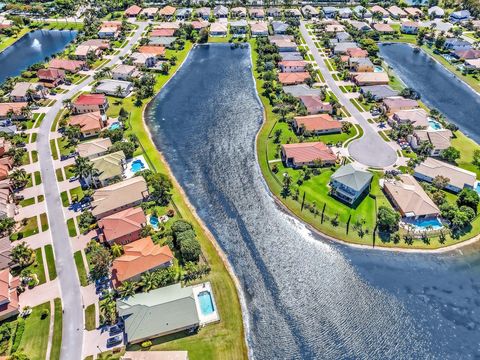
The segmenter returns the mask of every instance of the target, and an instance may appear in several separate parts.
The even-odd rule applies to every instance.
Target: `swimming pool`
[[[130,168],[133,173],[135,173],[144,169],[146,167],[141,159],[137,159],[133,161],[132,162]]]
[[[157,216],[151,216],[149,221],[152,226],[156,229],[158,229],[159,220]]]
[[[119,129],[121,124],[119,123],[121,122],[116,121],[118,122],[114,122],[109,126],[109,130],[112,130]]]
[[[213,313],[215,311],[212,297],[210,292],[208,291],[202,291],[198,294],[198,298],[202,315],[209,315]]]
[[[374,68],[374,72],[379,73],[379,72],[383,72],[384,71],[382,67],[380,66],[375,66]]]
[[[442,129],[442,125],[437,121],[429,118],[428,121],[430,129],[434,130],[438,130]]]
[[[421,219],[417,219],[410,222],[408,223],[411,225],[420,230],[437,230],[442,228],[443,226],[442,222],[437,218],[423,218]]]
[[[474,188],[476,192],[480,194],[480,182],[476,182],[475,187],[476,188]]]

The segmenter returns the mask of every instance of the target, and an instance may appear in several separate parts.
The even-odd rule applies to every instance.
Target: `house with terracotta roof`
[[[104,115],[109,106],[108,100],[104,94],[81,94],[78,98],[74,100],[72,104],[74,113],[81,114],[91,112],[99,112]]]
[[[167,5],[158,11],[158,14],[162,17],[166,19],[171,19],[175,15],[176,9],[175,7]]]
[[[124,13],[126,17],[135,17],[139,15],[142,10],[142,8],[136,5],[133,5],[126,9]]]
[[[12,168],[11,165],[2,163],[0,163],[0,181],[3,180],[7,179],[9,176],[9,172],[11,169]]]
[[[109,20],[105,21],[102,21],[102,27],[114,27],[118,29],[119,30],[121,30],[122,26],[122,21],[114,20],[107,21]]]
[[[385,181],[383,189],[388,198],[392,203],[392,204],[400,213],[402,217],[411,219],[428,218],[433,218],[439,216],[440,212],[439,208],[437,206],[424,190],[420,184],[410,175],[404,174],[399,176],[399,179],[389,180]]]
[[[1,137],[0,140],[0,157],[4,156],[12,147],[12,146],[11,142],[3,137]]]
[[[396,96],[394,97],[388,97],[384,99],[383,99],[382,103],[385,110],[387,114],[392,114],[401,110],[405,110],[414,109],[419,107],[419,105],[417,101],[412,99],[407,99],[400,96]]]
[[[451,146],[451,140],[453,136],[452,132],[447,129],[434,130],[430,129],[423,130],[415,130],[413,134],[408,136],[407,139],[411,147],[415,150],[419,149],[424,142],[430,142],[432,146],[432,151],[430,152],[430,156],[440,156],[443,150],[445,150]]]
[[[423,15],[422,11],[418,8],[412,7],[407,7],[403,9],[407,14],[409,16],[414,18],[418,18],[422,16]]]
[[[291,61],[281,61],[278,63],[279,69],[280,67],[281,72],[285,72],[289,73],[294,72],[305,72],[305,68],[307,64],[306,61],[300,60],[301,61],[295,60]]]
[[[7,268],[0,271],[0,321],[2,321],[18,314],[20,306],[19,305],[19,298],[17,288],[20,284],[20,281],[18,277],[13,277],[10,272],[8,268]]]
[[[373,25],[372,23],[372,28],[380,33],[385,34],[391,34],[395,32],[395,31],[389,24],[379,23],[374,23]]]
[[[250,8],[249,11],[250,17],[254,19],[262,19],[265,17],[265,13],[263,9],[264,8]]]
[[[75,50],[74,54],[76,59],[82,60],[86,61],[87,60],[89,56],[97,57],[101,56],[102,52],[101,48],[95,45],[88,45],[80,44]]]
[[[207,29],[210,25],[211,24],[207,21],[200,20],[195,20],[191,22],[191,27],[192,25],[193,29],[198,31],[202,29]]]
[[[47,69],[39,69],[37,72],[37,77],[39,78],[39,82],[44,86],[48,88],[53,88],[63,83],[65,79],[65,71],[59,69],[49,68]]]
[[[4,103],[0,103],[0,120],[10,119],[13,120],[22,120],[26,119],[29,115],[28,110],[28,102],[6,102]]]
[[[305,143],[283,144],[281,149],[282,155],[282,160],[285,166],[296,168],[306,166],[314,166],[333,165],[336,163],[337,157],[329,147],[322,142],[303,142]]]
[[[328,114],[315,114],[317,115],[299,116],[294,117],[293,122],[293,126],[297,134],[302,134],[307,136],[312,135],[318,135],[334,133],[340,133],[342,128],[342,123],[339,121],[334,119]]]
[[[148,54],[154,54],[156,57],[161,58],[165,56],[166,51],[165,47],[159,46],[149,46],[145,45],[147,46],[140,46],[137,50],[138,52]]]
[[[307,113],[311,115],[313,114],[326,113],[330,113],[334,110],[331,104],[323,101],[319,95],[303,95],[298,97],[301,102],[305,107],[307,109]]]
[[[178,30],[180,27],[180,23],[178,22],[161,22],[156,25],[155,25],[153,29],[155,30],[160,29],[171,29]]]
[[[362,72],[364,73],[353,74],[353,81],[354,81],[356,85],[362,86],[367,85],[387,85],[389,82],[389,75],[384,72],[378,72],[380,73],[372,72]]]
[[[120,34],[120,32],[118,28],[116,27],[112,27],[102,26],[99,31],[98,33],[98,37],[102,39],[116,39]]]
[[[81,70],[86,69],[87,65],[84,61],[76,60],[60,59],[56,58],[51,60],[49,64],[49,68],[58,69],[63,70],[69,73],[76,73]]]
[[[99,138],[88,141],[82,142],[77,145],[76,149],[78,156],[91,159],[107,154],[109,149],[112,145],[110,138]]]
[[[147,184],[142,176],[137,176],[96,190],[93,195],[92,208],[92,215],[99,219],[125,209],[140,205],[149,196]]]
[[[94,168],[96,172],[92,179],[87,179],[87,183],[93,182],[95,184],[99,184],[103,187],[108,185],[118,180],[123,178],[123,174],[125,169],[126,157],[123,151],[116,151],[118,152],[108,153],[99,157],[97,157],[91,160]]]
[[[352,47],[354,48],[349,48],[345,50],[345,54],[350,57],[357,58],[364,58],[368,57],[368,53],[367,51],[357,47]]]
[[[114,286],[117,287],[123,282],[128,281],[136,281],[140,279],[141,274],[148,271],[154,271],[161,268],[165,268],[173,265],[174,255],[168,246],[155,245],[150,237],[146,237],[125,245],[124,248],[124,254],[113,261],[111,272]]]
[[[417,34],[420,26],[418,23],[410,21],[405,21],[407,22],[402,22],[401,27],[401,32],[405,34]]]
[[[147,224],[147,219],[141,207],[137,207],[135,208],[129,208],[105,217],[98,222],[99,231],[101,240],[111,245],[114,243],[124,245],[136,240],[140,238],[142,230]]]
[[[253,37],[262,36],[268,36],[268,24],[264,22],[258,22],[256,23],[251,23],[250,26],[251,33]]]
[[[411,124],[415,128],[421,128],[426,129],[429,125],[429,120],[428,122],[429,117],[428,113],[422,108],[416,108],[414,109],[400,110],[395,112],[388,119],[389,124],[393,126],[398,125]]]
[[[223,23],[217,22],[215,22],[210,25],[210,35],[215,37],[216,36],[223,37],[227,35],[228,31],[227,25]]]
[[[378,5],[373,5],[370,10],[372,14],[376,13],[380,13],[384,19],[389,17],[389,12],[385,9],[382,7]]]
[[[469,60],[476,59],[480,58],[480,49],[460,49],[462,50],[457,50],[453,53],[456,58],[461,59]]]
[[[101,114],[98,110],[93,112],[81,113],[82,114],[72,116],[68,122],[69,126],[79,126],[83,138],[86,138],[98,135],[101,131],[106,125],[106,116]]]
[[[293,85],[305,83],[308,79],[312,78],[311,77],[309,72],[296,72],[294,73],[280,73],[278,74],[279,82],[283,85]]]
[[[80,44],[81,46],[92,47],[97,49],[101,51],[110,49],[111,46],[109,40],[105,39],[90,39],[85,41]]]
[[[176,31],[175,29],[155,29],[150,33],[150,37],[173,37]]]
[[[17,82],[14,86],[9,96],[11,101],[16,102],[27,102],[32,99],[40,99],[45,97],[48,92],[43,85],[38,83],[24,82]]]
[[[395,5],[388,7],[387,10],[390,14],[391,17],[395,19],[398,19],[407,17],[407,13],[404,11],[399,7]]]

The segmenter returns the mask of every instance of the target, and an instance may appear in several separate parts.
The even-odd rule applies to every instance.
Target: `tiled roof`
[[[341,122],[334,119],[328,114],[317,114],[319,115],[301,116],[294,117],[295,122],[296,122],[298,127],[302,127],[308,131],[334,130],[341,130],[342,126]]]
[[[305,142],[307,143],[284,144],[282,147],[284,151],[287,158],[293,158],[294,162],[301,163],[313,162],[318,160],[325,161],[335,161],[336,157],[332,150],[322,142]]]
[[[136,208],[130,208],[108,216],[101,219],[98,223],[99,228],[102,229],[105,239],[108,243],[114,240],[133,233],[142,229],[142,228],[146,223],[146,218],[141,206]]]

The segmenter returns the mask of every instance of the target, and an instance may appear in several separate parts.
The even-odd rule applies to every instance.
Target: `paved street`
[[[70,243],[58,185],[56,179],[54,162],[51,154],[49,140],[50,129],[56,116],[62,109],[62,101],[71,97],[93,81],[93,76],[89,76],[81,83],[72,87],[67,93],[61,95],[57,102],[49,109],[41,125],[38,136],[37,143],[41,174],[45,189],[45,197],[55,253],[55,258],[64,310],[63,321],[63,329],[61,355],[61,359],[72,360],[82,358],[82,352],[84,321],[84,311],[82,302],[80,285],[73,257],[72,248]],[[120,53],[112,58],[106,65],[111,66],[115,64],[121,56],[125,55],[138,40],[146,27],[147,23],[138,23],[139,27],[125,48],[121,49]]]
[[[386,143],[360,112],[349,100],[346,95],[342,92],[330,73],[320,53],[314,43],[305,26],[306,22],[302,21],[300,26],[300,30],[310,50],[322,73],[326,83],[338,99],[338,100],[356,120],[364,131],[364,135],[359,139],[354,141],[349,145],[348,149],[350,156],[362,164],[373,167],[387,167],[392,165],[397,161],[397,156],[394,150],[390,145]]]

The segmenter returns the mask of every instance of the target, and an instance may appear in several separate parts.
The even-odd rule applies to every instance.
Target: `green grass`
[[[361,112],[363,112],[364,111],[357,101],[356,99],[350,99],[350,101],[357,109],[358,110]]]
[[[65,166],[64,170],[66,177],[67,180],[71,178],[75,175],[73,171],[74,167],[73,163],[72,165]]]
[[[40,216],[41,223],[41,227],[42,231],[43,232],[48,230],[49,226],[47,215],[46,213],[42,213]]]
[[[70,204],[67,191],[62,191],[60,195],[61,195],[61,198],[63,207],[68,207]]]
[[[81,286],[87,286],[88,284],[88,280],[86,270],[84,264],[83,258],[81,252],[82,251],[78,251],[74,253],[74,259],[80,281]]]
[[[380,131],[378,132],[380,136],[381,136],[383,140],[387,142],[391,141],[391,139],[386,135],[384,131]]]
[[[45,270],[43,260],[43,255],[41,249],[42,248],[39,248],[35,250],[35,263],[30,266],[32,271],[37,275],[39,281],[39,285],[44,284],[46,281]]]
[[[62,110],[64,111],[60,111],[55,118],[53,123],[52,124],[50,131],[53,132],[57,130],[57,126],[59,121],[62,117],[66,110]]]
[[[76,199],[77,201],[81,201],[83,199],[84,195],[82,188],[80,186],[75,188],[74,188],[69,191],[70,192],[70,196],[72,200],[72,202]]]
[[[469,138],[459,131],[456,131],[454,135],[456,136],[451,140],[451,145],[459,150],[461,154],[460,159],[457,160],[457,165],[462,168],[476,173],[478,179],[480,176],[480,169],[476,167],[472,164],[474,151],[476,150],[480,150],[480,146],[473,140]]]
[[[52,156],[54,160],[58,160],[58,154],[56,142],[55,138],[50,140],[50,145]]]
[[[39,171],[35,171],[34,176],[35,181],[35,185],[40,185],[42,182],[41,175]]]
[[[37,135],[39,134],[35,133],[32,133],[30,139],[30,143],[35,143],[37,139]]]
[[[55,263],[53,248],[51,244],[47,244],[45,247],[46,261],[50,280],[54,280],[57,276],[56,268]]]
[[[39,128],[42,122],[45,117],[46,114],[45,113],[41,113],[38,117],[36,122],[34,126],[34,128]]]
[[[32,158],[32,163],[36,163],[38,160],[38,152],[36,150],[32,150],[31,154]]]
[[[22,28],[19,33],[18,33],[14,36],[8,37],[4,42],[3,40],[0,44],[0,52],[1,52],[13,44],[21,38],[30,31],[30,29],[26,27],[24,28]]]
[[[95,304],[91,304],[85,308],[85,326],[86,330],[90,331],[95,329],[96,328],[95,313]]]
[[[75,147],[73,146],[69,146],[69,142],[68,138],[64,137],[63,137],[59,139],[58,139],[57,143],[60,150],[60,155],[68,155],[75,150]]]
[[[71,218],[67,220],[67,224],[69,235],[70,237],[74,237],[77,236],[77,232],[73,218]]]
[[[50,302],[46,302],[33,308],[31,315],[26,318],[25,323],[25,330],[22,337],[18,351],[23,352],[32,360],[44,360],[46,356],[47,345],[48,343],[50,319],[50,314],[43,319],[41,317],[43,311],[45,310],[50,311]]]
[[[55,172],[56,172],[56,177],[58,182],[60,182],[64,181],[64,178],[62,168],[57,168]]]
[[[40,203],[44,201],[44,195],[39,195],[37,198],[37,202]]]
[[[32,216],[34,217],[27,218],[26,221],[26,225],[22,226],[18,232],[14,233],[10,236],[11,240],[17,240],[31,236],[36,234],[39,232],[38,225],[37,216]]]
[[[25,199],[21,201],[20,201],[19,205],[23,207],[25,207],[35,204],[35,197],[33,197],[31,198]]]
[[[54,323],[52,341],[51,351],[50,356],[50,360],[59,360],[60,358],[61,347],[62,337],[62,326],[63,316],[61,299],[57,297],[54,301],[55,308],[54,313]]]

